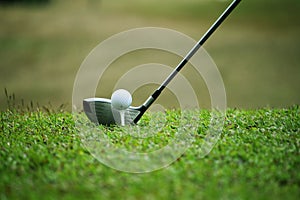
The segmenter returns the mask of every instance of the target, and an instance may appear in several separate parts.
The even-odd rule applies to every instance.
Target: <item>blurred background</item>
[[[231,1],[221,0],[76,0],[0,0],[0,110],[7,109],[7,99],[5,89],[9,95],[15,94],[16,103],[20,104],[23,100],[26,105],[30,102],[57,107],[63,104],[67,109],[71,109],[72,90],[77,71],[85,58],[94,47],[107,38],[122,31],[140,27],[162,27],[176,30],[198,40],[228,5]],[[228,106],[232,108],[255,108],[267,106],[274,107],[285,107],[295,104],[300,104],[300,54],[300,0],[244,0],[207,42],[204,47],[213,59],[218,67],[223,78],[227,94]],[[108,89],[96,95],[103,97],[110,97],[112,91]],[[146,50],[145,55],[135,55],[134,58],[145,59],[146,63],[150,62]],[[179,59],[166,58],[166,64],[175,65]],[[209,97],[205,96],[203,106],[209,105]],[[155,62],[165,60],[159,57]],[[107,80],[116,81],[108,78]]]

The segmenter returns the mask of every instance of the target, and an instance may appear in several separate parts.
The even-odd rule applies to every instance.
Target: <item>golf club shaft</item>
[[[196,44],[172,72],[159,87],[145,102],[142,106],[143,108],[140,116],[134,121],[137,122],[143,114],[152,104],[158,97],[164,89],[169,83],[178,73],[199,49],[207,40],[213,33],[222,23],[240,2],[242,0],[234,0],[222,14],[216,21],[208,30],[204,35]]]

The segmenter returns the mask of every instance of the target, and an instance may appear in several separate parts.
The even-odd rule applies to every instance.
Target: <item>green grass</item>
[[[100,1],[94,0],[69,0],[62,1],[54,0],[42,7],[30,6],[6,6],[0,8],[0,110],[6,109],[5,99],[1,90],[5,88],[28,101],[32,100],[43,105],[50,101],[55,105],[71,102],[72,89],[77,70],[84,59],[92,49],[102,41],[119,32],[139,27],[162,27],[177,30],[197,40],[199,39],[229,3],[229,1],[205,0],[167,0],[163,1],[153,0],[104,0]],[[300,43],[299,8],[300,0],[264,0],[243,0],[233,13],[205,44],[206,49],[216,63],[221,73],[227,91],[228,103],[229,107],[254,108],[269,105],[273,107],[282,107],[300,103],[299,62]],[[136,59],[142,63],[158,61],[146,59],[142,56],[128,61],[126,69],[134,67]],[[115,80],[116,70],[112,70],[104,80]],[[107,91],[96,91],[103,97],[110,97],[112,90]],[[161,62],[172,67],[176,65],[175,60],[171,58],[171,62]],[[114,86],[115,82],[111,81],[104,87],[109,88]],[[202,100],[206,106],[210,104],[209,99]],[[193,74],[187,76],[188,79],[193,78]],[[163,58],[168,57],[157,52]]]
[[[52,110],[45,111],[24,109],[12,109],[0,112],[0,199],[159,199],[297,199],[300,195],[300,106],[295,106],[287,108],[279,109],[266,108],[254,110],[248,110],[232,109],[228,110],[221,138],[209,155],[200,159],[198,143],[201,142],[203,132],[207,129],[209,113],[206,109],[200,112],[201,120],[195,141],[182,157],[169,167],[147,174],[130,174],[117,171],[103,165],[93,158],[83,146],[80,140],[71,114],[67,112],[56,112]],[[111,139],[117,144],[124,145],[130,148],[132,140],[127,135],[127,140],[123,140],[118,134],[118,129],[110,128]],[[161,134],[156,137],[164,143],[167,139],[168,135]],[[170,111],[170,114],[177,115],[176,111]],[[169,118],[168,124],[173,121]]]
[[[268,105],[281,108],[266,108],[254,110],[234,109],[228,110],[221,138],[210,154],[201,159],[199,145],[203,140],[203,135],[209,121],[209,113],[206,109],[200,112],[201,119],[195,141],[182,157],[169,167],[147,174],[131,174],[119,172],[100,163],[84,148],[77,131],[72,115],[64,110],[66,104],[70,106],[73,82],[80,64],[92,49],[100,42],[114,34],[137,27],[163,27],[177,30],[198,40],[230,2],[195,0],[150,0],[125,0],[103,1],[89,0],[53,1],[43,6],[24,6],[19,5],[0,7],[0,90],[6,88],[24,100],[18,101],[15,96],[0,92],[0,161],[0,199],[174,199],[297,199],[300,195],[300,106],[287,106],[300,103],[299,64],[300,41],[299,14],[300,0],[267,0],[263,2],[259,0],[243,1],[229,18],[204,46],[219,68],[225,84],[229,107],[252,108]],[[147,151],[151,148],[158,148],[168,143],[173,135],[162,132],[150,138],[137,140],[115,128],[108,128],[105,133],[115,145],[133,150]],[[113,88],[119,66],[128,69],[140,63],[157,62],[173,66],[177,64],[178,58],[158,52],[157,60],[153,60],[153,51],[149,53],[138,52],[132,57],[120,58],[103,79],[108,80],[105,88]],[[209,96],[203,93],[202,88],[196,91],[204,105],[209,105]],[[97,91],[101,97],[110,97],[112,90]],[[165,130],[174,130],[174,125],[169,124]],[[199,79],[187,73],[187,79]],[[177,112],[170,111],[169,115],[177,117]],[[174,123],[172,116],[167,123]],[[54,106],[46,106],[50,101]],[[148,129],[147,119],[143,119]],[[149,87],[150,94],[154,88]]]

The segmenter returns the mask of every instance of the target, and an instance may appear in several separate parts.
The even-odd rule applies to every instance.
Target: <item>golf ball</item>
[[[126,90],[122,89],[118,89],[112,94],[111,99],[111,103],[113,107],[114,108],[118,110],[124,110],[128,108],[131,105],[132,101],[132,97],[130,93]]]

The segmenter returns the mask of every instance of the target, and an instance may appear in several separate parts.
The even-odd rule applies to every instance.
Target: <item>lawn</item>
[[[254,110],[228,109],[223,131],[220,139],[209,155],[203,158],[199,156],[199,146],[204,132],[207,128],[206,124],[208,120],[207,109],[200,112],[201,120],[197,133],[194,134],[195,140],[180,159],[168,167],[147,174],[134,174],[117,171],[100,163],[83,147],[71,114],[67,112],[50,110],[9,110],[1,112],[0,117],[1,122],[0,127],[0,195],[1,199],[298,199],[300,192],[300,150],[300,109],[298,105],[293,107],[280,109],[265,108]],[[122,140],[118,135],[118,129],[110,128],[111,133],[115,133],[112,139],[113,145],[124,145],[130,149],[133,138],[128,136],[126,140]],[[162,134],[153,137],[161,140],[170,136]],[[144,140],[149,144],[152,140]]]
[[[99,1],[91,0],[58,1],[52,0],[49,4],[38,6],[26,6],[0,7],[0,109],[6,109],[4,93],[4,88],[28,102],[32,100],[44,105],[50,102],[54,105],[67,104],[70,108],[73,85],[77,71],[84,59],[94,47],[104,40],[117,33],[134,28],[143,27],[163,27],[178,31],[198,40],[227,6],[229,1],[180,0],[152,1],[130,0]],[[282,107],[300,103],[299,86],[299,56],[300,48],[299,0],[266,0],[262,2],[258,0],[245,1],[244,0],[207,42],[205,48],[217,64],[225,84],[229,107],[252,108],[267,106]],[[137,59],[142,63],[157,62],[173,67],[177,64],[174,59],[155,59],[150,53],[150,58],[143,61],[144,57],[138,54],[121,66],[131,68],[135,66]],[[97,94],[106,97],[110,97],[112,90],[103,91],[99,90]],[[108,79],[116,74],[116,70],[112,70],[104,79]],[[115,82],[107,82],[107,88],[111,87]],[[209,100],[202,99],[205,105],[209,105]],[[169,54],[156,53],[164,58]],[[194,74],[189,74],[186,79],[192,79]]]
[[[143,0],[80,0],[64,1],[52,0],[48,3],[39,5],[28,5],[0,6],[0,166],[0,199],[182,199],[300,199],[300,96],[299,61],[300,43],[299,0],[254,0],[248,1],[244,0],[207,42],[205,48],[218,66],[225,84],[228,108],[220,138],[209,154],[203,158],[200,149],[210,122],[210,97],[204,84],[195,90],[202,108],[192,114],[200,116],[196,131],[192,133],[193,142],[180,158],[171,165],[150,173],[126,173],[111,168],[98,161],[84,145],[74,117],[70,111],[73,85],[78,70],[82,62],[92,49],[102,41],[119,32],[138,27],[162,27],[176,30],[198,40],[229,3],[229,1],[189,0],[153,0],[149,1]],[[146,138],[136,138],[126,134],[119,127],[99,127],[113,146],[146,152],[162,147],[172,141],[178,127],[178,110],[168,110],[168,114],[175,118],[166,118],[165,130]],[[175,67],[180,58],[162,51],[145,50],[130,53],[112,63],[104,78],[106,90],[97,89],[97,96],[110,97],[120,69],[130,69],[139,64],[155,62]],[[181,73],[190,81],[201,80],[187,69]],[[145,129],[154,128],[146,122],[152,114],[147,114],[139,126]],[[162,93],[162,105],[170,104],[170,100]],[[134,94],[133,105],[137,105],[138,95]],[[151,93],[154,88],[149,86],[145,94]],[[163,120],[158,118],[152,124],[158,124]],[[141,96],[144,101],[148,96]]]

